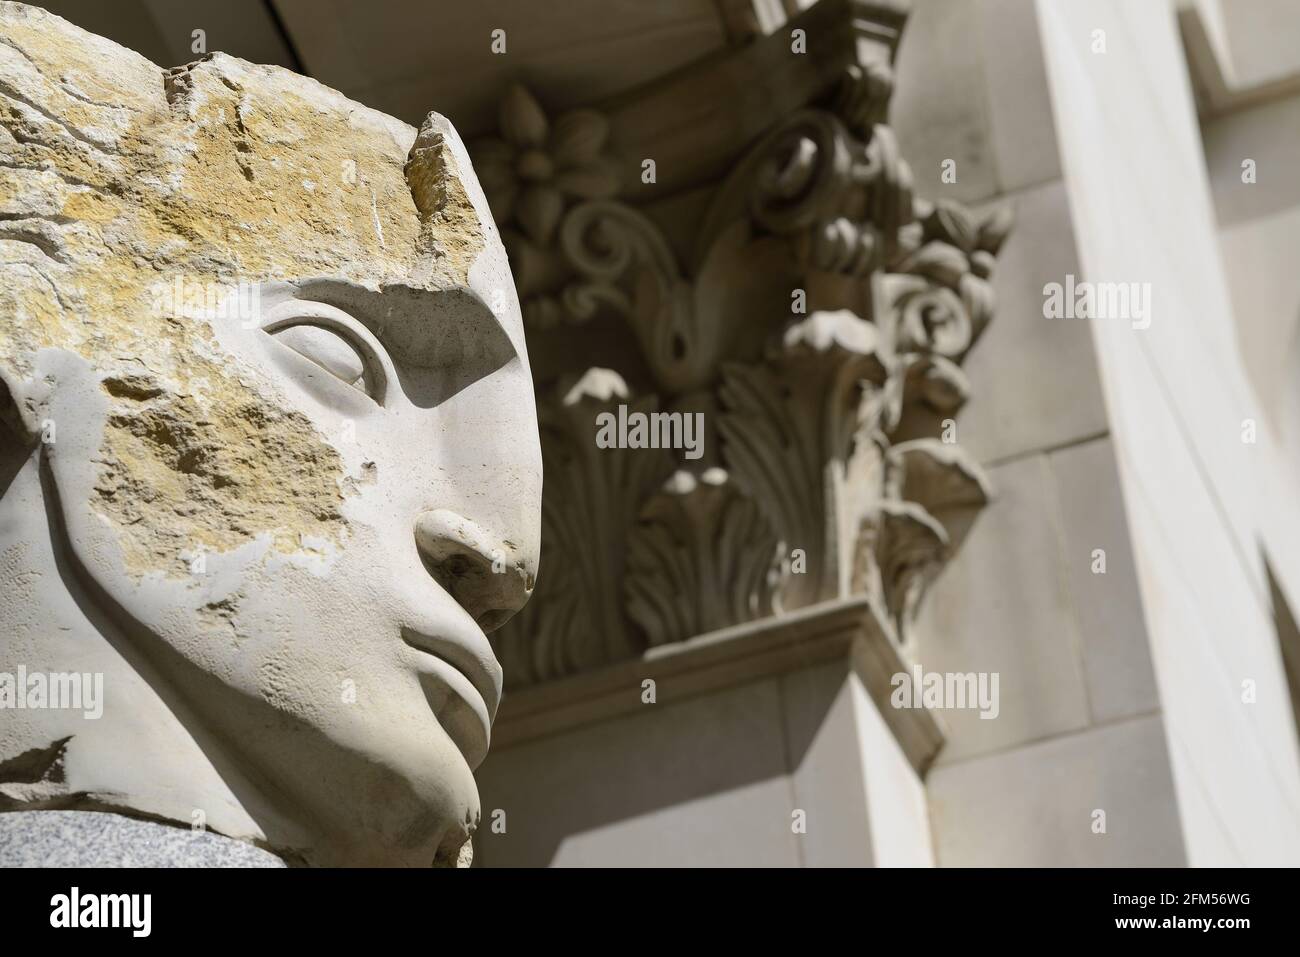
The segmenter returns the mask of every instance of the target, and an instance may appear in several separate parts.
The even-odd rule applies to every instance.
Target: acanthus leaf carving
[[[887,451],[882,496],[876,513],[860,526],[853,573],[853,590],[878,596],[889,609],[899,643],[909,645],[909,634],[924,592],[963,541],[980,509],[990,500],[992,492],[983,471],[960,447],[933,439],[920,439],[892,445]]]
[[[846,311],[813,314],[789,328],[764,364],[724,364],[720,395],[722,407],[718,423],[724,459],[740,485],[757,502],[788,547],[804,549],[808,563],[807,572],[792,577],[788,586],[788,607],[798,607],[841,594],[847,581],[845,542],[840,532],[845,514],[859,507],[858,500],[874,497],[868,490],[881,480],[881,451],[873,436],[888,419],[892,405],[885,387],[890,371],[880,357],[877,327]]]
[[[943,526],[922,507],[913,502],[885,499],[880,501],[870,516],[861,523],[856,543],[852,591],[875,597],[888,610],[897,642],[907,644],[908,631],[926,587],[942,567],[949,553],[950,540]]]
[[[622,594],[628,534],[644,500],[674,471],[673,453],[662,449],[600,449],[594,442],[597,415],[627,405],[629,412],[652,413],[659,404],[653,397],[633,398],[621,376],[609,369],[589,369],[572,384],[564,383],[538,403],[544,473],[550,486],[562,488],[565,494],[543,496],[542,558],[534,600],[493,635],[493,642],[512,685],[551,679],[635,654],[645,646],[641,637],[635,632],[623,606]]]
[[[697,475],[680,469],[645,504],[629,543],[629,571],[625,585],[629,612],[645,634],[650,646],[666,644],[732,625],[781,612],[780,592],[789,564],[781,560],[786,550],[753,500],[739,492],[725,470],[714,466]]]

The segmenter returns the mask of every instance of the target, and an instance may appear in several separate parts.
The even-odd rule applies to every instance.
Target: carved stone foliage
[[[608,369],[590,369],[571,384],[564,383],[538,399],[538,415],[545,481],[542,521],[542,561],[533,602],[494,636],[500,659],[515,683],[528,683],[552,679],[636,654],[644,645],[624,610],[623,588],[630,535],[642,506],[673,471],[673,457],[667,450],[598,448],[593,440],[595,415],[624,403],[632,411],[650,413],[658,407],[654,397],[633,398],[621,376]]]
[[[759,364],[725,364],[719,388],[722,409],[718,421],[724,459],[748,494],[752,496],[784,541],[803,552],[805,567],[791,577],[787,606],[796,607],[845,593],[843,529],[855,526],[844,520],[878,497],[881,480],[881,448],[874,435],[890,415],[888,371],[880,355],[877,328],[846,310],[816,313],[790,326]]]
[[[971,393],[960,365],[994,314],[991,272],[1011,219],[1003,209],[981,220],[956,203],[914,199],[912,175],[884,118],[893,79],[887,64],[851,65],[837,88],[780,122],[733,162],[729,176],[681,202],[695,202],[694,227],[686,238],[664,231],[662,209],[603,189],[620,178],[561,173],[563,162],[599,164],[606,129],[597,113],[585,110],[549,124],[530,96],[512,89],[502,106],[501,132],[475,161],[506,236],[534,355],[559,352],[580,384],[565,391],[540,380],[546,476],[543,558],[534,601],[495,637],[511,684],[549,679],[738,623],[850,594],[872,595],[904,644],[924,590],[956,548],[990,491],[979,470],[952,441],[952,419]],[[704,415],[706,445],[698,459],[681,449],[597,448],[594,414],[621,404]],[[586,368],[585,346],[618,336],[630,345],[616,364],[625,375]],[[549,147],[556,154],[548,165],[532,154]],[[645,395],[635,403],[624,377]],[[547,199],[519,199],[540,188]]]
[[[531,94],[522,85],[511,86],[499,106],[499,136],[477,143],[474,160],[494,216],[502,229],[517,229],[541,250],[549,247],[565,206],[576,199],[593,199],[612,196],[617,190],[617,176],[603,150],[608,136],[608,123],[602,115],[590,110],[572,111],[551,122]]]
[[[647,499],[630,534],[627,576],[624,583],[628,611],[651,647],[780,612],[780,589],[788,576],[785,549],[754,500],[740,491],[725,469],[713,467],[699,474],[679,469],[661,488]]]

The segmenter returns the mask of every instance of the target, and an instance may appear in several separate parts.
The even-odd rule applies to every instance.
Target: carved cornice
[[[855,594],[872,597],[895,641],[904,646],[923,591],[958,545],[990,491],[978,468],[951,443],[951,420],[971,393],[960,365],[993,316],[992,268],[1011,221],[1004,210],[980,220],[958,204],[914,199],[911,174],[885,119],[899,19],[893,5],[822,1],[802,16],[842,55],[836,78],[789,52],[787,34],[768,36],[725,61],[738,72],[774,57],[778,38],[809,93],[753,134],[747,151],[732,153],[723,179],[665,200],[659,187],[638,207],[624,177],[628,144],[601,112],[582,109],[551,122],[523,88],[511,88],[502,104],[500,135],[482,147],[483,181],[505,236],[524,307],[531,353],[554,358],[539,384],[546,476],[543,559],[534,600],[495,638],[511,685],[552,679],[728,626]],[[706,424],[702,457],[661,449],[598,449],[595,414],[618,406],[701,414]],[[716,91],[725,67],[713,61],[663,82],[672,91],[693,76],[699,97]],[[663,230],[665,203],[692,216],[696,227],[684,239]],[[587,369],[588,348],[614,366],[623,374]],[[646,93],[641,106],[653,117],[661,94]]]

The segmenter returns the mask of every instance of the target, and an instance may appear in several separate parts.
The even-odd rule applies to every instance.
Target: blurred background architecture
[[[485,814],[476,841],[476,865],[1300,865],[1300,637],[1293,616],[1300,594],[1300,72],[1300,7],[1286,0],[658,0],[373,0],[49,0],[48,9],[170,67],[215,50],[296,70],[417,126],[429,109],[448,115],[466,139],[504,235],[525,311],[546,456],[545,550],[534,601],[494,637],[509,687],[478,779]],[[594,415],[619,407],[704,415],[704,454],[594,446]],[[894,707],[891,681],[919,666],[925,674],[998,676],[996,718],[971,707]],[[1048,288],[1086,283],[1133,289],[1128,311],[1105,318],[1048,318]]]

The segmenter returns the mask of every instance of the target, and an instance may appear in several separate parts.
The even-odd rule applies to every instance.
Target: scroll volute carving
[[[1010,207],[1001,206],[981,221],[959,204],[944,201],[934,204],[917,201],[917,220],[901,230],[899,248],[888,270],[876,276],[876,312],[894,346],[904,380],[904,411],[897,430],[890,435],[894,441],[941,434],[944,420],[950,420],[970,397],[969,381],[959,366],[993,317],[995,301],[991,280],[996,255],[1013,225]]]
[[[574,272],[559,295],[566,313],[583,321],[600,316],[629,324],[656,384],[666,395],[683,395],[712,385],[722,359],[744,356],[757,358],[767,334],[781,322],[795,276],[793,265],[778,242],[755,235],[745,222],[735,223],[714,243],[693,282],[680,273],[675,256],[655,226],[640,213],[618,202],[588,202],[574,207],[565,218],[560,237],[562,252]]]
[[[509,253],[527,328],[541,334],[562,325],[604,321],[627,323],[658,386],[668,396],[709,387],[723,358],[757,358],[767,333],[779,322],[797,274],[787,252],[771,238],[754,235],[745,222],[732,223],[688,277],[655,224],[630,205],[613,199],[618,184],[607,149],[608,122],[593,110],[575,110],[550,123],[532,95],[518,84],[510,88],[501,104],[498,135],[479,142],[474,151],[476,166]]]
[[[880,124],[869,129],[863,140],[834,114],[823,110],[803,110],[766,136],[729,177],[712,205],[696,246],[695,262],[703,262],[718,237],[737,220],[749,219],[772,235],[783,237],[790,245],[792,262],[797,262],[804,273],[815,270],[865,277],[895,256],[899,229],[912,220],[911,172],[901,157],[892,130]]]

